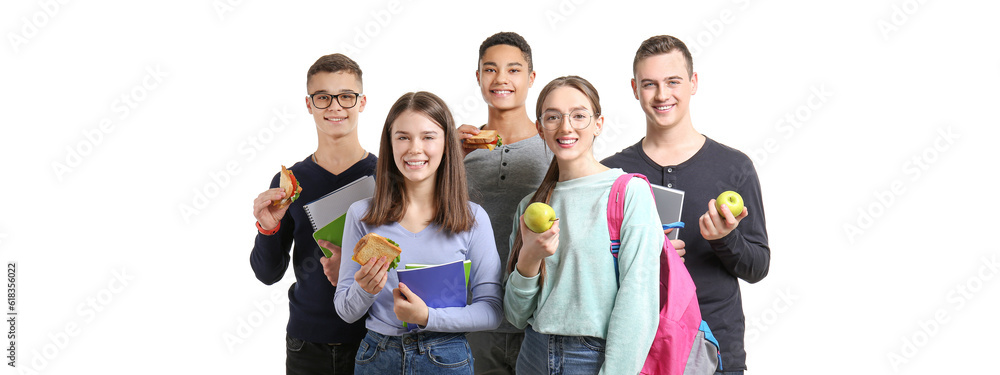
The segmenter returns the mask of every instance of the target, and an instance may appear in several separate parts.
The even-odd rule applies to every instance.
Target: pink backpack
[[[718,344],[707,324],[702,320],[695,285],[683,262],[666,236],[660,258],[660,277],[659,284],[660,304],[659,321],[657,331],[643,367],[640,374],[712,374],[721,368],[721,357]],[[618,275],[618,249],[620,245],[620,230],[624,215],[624,201],[627,184],[634,177],[641,178],[648,183],[648,179],[642,174],[626,174],[617,178],[612,188],[608,203],[608,226],[611,237],[611,251],[613,255],[617,281]]]

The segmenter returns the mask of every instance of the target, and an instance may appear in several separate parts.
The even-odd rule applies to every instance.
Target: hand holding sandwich
[[[359,286],[370,294],[375,295],[384,288],[388,276],[387,269],[397,267],[401,250],[397,244],[391,240],[374,233],[368,233],[355,244],[352,260],[363,266],[355,273],[355,280]]]
[[[279,187],[268,190],[262,193],[255,199],[254,206],[254,215],[262,229],[267,230],[271,230],[278,226],[281,219],[285,214],[290,204],[297,199],[302,190],[292,172],[282,165],[279,180]]]
[[[471,125],[462,125],[457,130],[459,138],[462,143],[463,149],[466,155],[471,152],[477,149],[483,149],[492,150],[496,147],[500,146],[504,143],[496,130],[483,130]]]
[[[270,230],[276,227],[289,208],[288,204],[282,207],[275,206],[271,203],[285,198],[285,190],[279,187],[267,190],[259,195],[254,202],[254,216],[262,228],[266,230]]]
[[[384,287],[387,281],[389,261],[384,255],[380,257],[371,259],[355,273],[354,279],[359,286],[367,292],[374,295],[380,292]]]

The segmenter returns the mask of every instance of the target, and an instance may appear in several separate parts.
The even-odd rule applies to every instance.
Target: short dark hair
[[[646,58],[658,55],[670,53],[674,51],[680,51],[683,55],[687,63],[687,67],[689,78],[693,76],[693,61],[692,56],[685,44],[680,39],[667,35],[660,35],[651,37],[642,42],[635,55],[633,63],[633,75],[635,75],[637,66],[640,61]]]
[[[345,72],[355,75],[358,83],[363,85],[362,78],[362,72],[357,62],[346,56],[340,53],[336,53],[323,56],[316,60],[313,65],[309,68],[307,75],[307,85],[315,74],[322,72],[332,73]]]
[[[515,32],[499,32],[492,35],[482,42],[479,51],[479,56],[477,62],[477,69],[487,49],[497,45],[507,45],[515,47],[521,51],[524,58],[528,64],[528,70],[533,72],[533,66],[531,48],[524,38]]]

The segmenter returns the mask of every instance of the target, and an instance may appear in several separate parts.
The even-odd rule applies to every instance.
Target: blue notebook
[[[399,282],[406,284],[409,289],[418,296],[431,308],[462,307],[467,305],[467,292],[464,260],[459,260],[443,264],[411,269],[396,269]],[[417,325],[405,325],[409,331],[415,329]]]

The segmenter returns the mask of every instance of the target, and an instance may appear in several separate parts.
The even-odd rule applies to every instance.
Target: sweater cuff
[[[727,250],[727,252],[732,252],[731,249],[735,248],[735,244],[741,237],[739,230],[739,228],[734,228],[730,233],[723,237],[715,240],[710,240],[708,241],[712,249],[717,252],[721,250]]]
[[[539,274],[529,278],[522,276],[516,268],[510,275],[509,280],[510,287],[520,293],[535,293],[540,289],[539,280]]]

